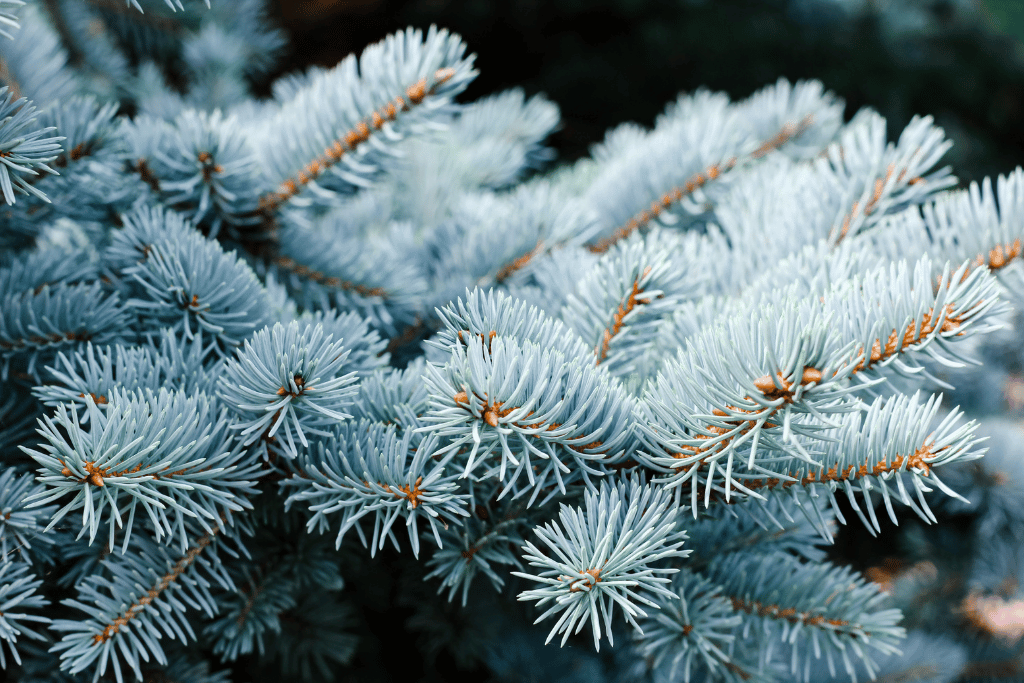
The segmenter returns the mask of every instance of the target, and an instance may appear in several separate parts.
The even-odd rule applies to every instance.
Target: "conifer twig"
[[[649,208],[638,213],[612,234],[588,246],[589,250],[595,253],[603,253],[616,243],[628,237],[637,230],[642,229],[662,213],[709,182],[714,181],[741,163],[737,157],[732,157],[727,160],[710,166],[690,177],[685,184],[670,189],[657,201],[653,202]],[[787,123],[773,136],[763,142],[742,161],[757,160],[764,157],[804,131],[813,123],[813,115],[808,115],[798,123]]]
[[[412,106],[418,105],[438,87],[452,78],[457,72],[451,68],[437,69],[433,76],[433,82],[428,85],[427,79],[422,79],[407,87],[403,96],[397,96],[374,111],[362,121],[336,139],[326,148],[321,156],[311,161],[303,168],[296,172],[295,176],[284,180],[277,189],[262,196],[259,201],[259,210],[268,216],[294,197],[310,182],[316,180],[320,175],[340,161],[346,154],[354,151],[387,123],[396,119],[401,112],[409,111]]]
[[[123,613],[104,627],[102,631],[93,637],[94,644],[99,645],[109,640],[118,634],[122,628],[138,616],[191,566],[206,547],[210,545],[223,526],[217,525],[199,538],[195,546],[191,547],[178,561],[170,571],[164,575],[154,584],[152,588],[125,609]]]

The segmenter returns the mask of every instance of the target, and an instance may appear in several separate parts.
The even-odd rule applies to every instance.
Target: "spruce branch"
[[[163,635],[185,642],[195,636],[186,613],[189,608],[201,610],[212,617],[218,609],[209,589],[212,583],[230,591],[233,585],[211,548],[224,530],[224,521],[220,520],[189,544],[182,554],[175,556],[168,553],[164,547],[136,540],[134,552],[109,558],[102,562],[109,575],[91,576],[78,586],[79,598],[62,600],[63,605],[86,613],[84,620],[60,619],[53,621],[52,629],[66,634],[50,651],[60,653],[61,669],[73,675],[94,667],[93,682],[98,681],[110,666],[118,682],[124,680],[122,668],[126,666],[141,680],[141,662],[153,658],[158,664],[167,665],[168,661],[160,642]]]
[[[231,443],[223,410],[202,393],[187,398],[183,393],[161,389],[158,393],[113,391],[102,409],[90,398],[87,402],[89,429],[84,429],[76,411],[60,404],[54,418],[44,416],[39,434],[47,441],[37,449],[21,447],[39,463],[39,481],[47,488],[32,496],[33,507],[73,497],[52,515],[47,531],[71,512],[82,509],[82,535],[93,541],[102,523],[109,527],[109,550],[114,548],[116,528],[124,529],[123,554],[127,551],[139,507],[152,524],[154,537],[169,542],[178,537],[184,549],[186,541],[186,521],[193,520],[202,529],[211,530],[221,514],[242,510],[249,506],[245,496],[254,493],[254,479],[258,474],[258,464],[246,460],[244,450]]]
[[[343,313],[332,309],[325,311],[318,311],[312,314],[306,313],[299,317],[302,323],[313,325],[320,325],[331,338],[344,340],[346,348],[349,350],[348,365],[361,381],[365,381],[369,376],[388,367],[389,355],[386,349],[387,343],[370,325],[370,321],[354,312]],[[383,410],[395,403],[383,402],[379,405]]]
[[[216,237],[224,223],[232,228],[231,236],[252,235],[246,228],[260,222],[256,213],[258,200],[254,187],[257,179],[255,159],[248,147],[237,120],[218,111],[208,114],[186,109],[175,120],[166,141],[153,151],[153,167],[147,167],[147,173],[152,174],[154,189],[158,189],[164,202],[182,212],[192,223],[207,225],[210,237]]]
[[[20,27],[9,40],[3,41],[3,53],[0,59],[0,82],[9,89],[8,95],[27,98],[42,110],[54,105],[80,92],[75,80],[75,74],[68,66],[68,54],[59,36],[39,10],[39,3],[33,2],[19,12]]]
[[[50,123],[64,139],[63,149],[54,161],[53,165],[59,168],[69,167],[82,160],[94,157],[102,150],[106,149],[116,137],[116,120],[117,106],[113,103],[101,104],[96,98],[89,96],[80,96],[50,108],[40,115],[44,123]]]
[[[4,296],[0,305],[6,314],[0,319],[0,356],[3,360],[2,375],[5,379],[13,364],[16,372],[23,372],[35,379],[38,375],[37,364],[48,361],[60,350],[77,347],[89,341],[99,344],[119,341],[134,336],[128,326],[128,315],[117,293],[106,293],[100,282],[89,284],[59,284],[52,288],[45,283],[40,290],[11,293]]]
[[[47,521],[55,511],[53,506],[40,508],[31,506],[31,498],[43,490],[42,486],[35,482],[30,474],[19,475],[12,467],[0,474],[0,562],[7,563],[18,561],[28,564],[46,563],[52,560],[52,549],[55,539],[50,535],[43,532]]]
[[[601,239],[586,247],[594,253],[605,253],[611,247],[647,226],[664,212],[687,196],[691,195],[708,182],[716,179],[724,172],[731,170],[739,162],[733,157],[726,162],[713,164],[701,172],[696,173],[688,179],[684,185],[672,188],[659,199],[651,203],[650,207],[628,220],[625,225],[617,229],[609,236]],[[758,158],[768,151],[760,152],[760,147],[751,154],[751,158]],[[779,135],[788,138],[785,128]],[[764,143],[771,146],[775,139]]]
[[[621,242],[605,255],[569,296],[561,315],[584,339],[592,344],[596,364],[604,364],[616,377],[631,373],[648,374],[651,346],[657,342],[663,319],[687,300],[706,290],[709,278],[707,271],[700,271],[702,243],[692,237],[666,231],[652,231],[646,235]],[[676,265],[680,262],[698,264],[695,268],[683,270]]]
[[[39,294],[44,286],[55,287],[61,284],[90,283],[99,279],[97,264],[89,260],[74,259],[69,258],[70,250],[52,247],[30,251],[22,254],[6,266],[0,268],[0,296],[22,293],[30,289],[35,294]]]
[[[21,665],[21,658],[16,647],[19,635],[31,640],[45,641],[46,637],[32,628],[28,624],[51,624],[51,618],[32,613],[49,604],[49,600],[36,593],[44,582],[34,574],[30,573],[30,565],[4,557],[0,562],[0,642],[0,669],[7,669],[6,651],[8,648],[15,663]]]
[[[112,390],[119,388],[134,392],[148,390],[156,394],[160,388],[179,389],[190,395],[198,391],[212,395],[217,366],[205,367],[204,363],[212,354],[212,349],[198,333],[190,342],[180,341],[171,329],[164,329],[160,337],[159,347],[143,346],[121,346],[94,347],[89,341],[85,347],[68,356],[58,352],[55,365],[47,367],[50,382],[33,387],[33,394],[45,404],[56,409],[61,403],[86,407],[89,398],[98,405],[106,405]],[[81,413],[84,425],[88,419],[88,410]]]
[[[792,496],[770,495],[764,499],[734,497],[728,505],[715,505],[701,513],[696,519],[686,516],[681,519],[681,523],[688,536],[688,542],[696,551],[688,558],[687,567],[692,571],[698,572],[715,559],[733,553],[765,554],[783,552],[815,562],[825,559],[826,553],[821,547],[829,541],[821,535],[820,528],[832,529],[837,523],[835,512],[823,496],[800,502],[799,510],[794,510]],[[718,503],[725,502],[719,496]]]
[[[15,192],[32,195],[44,201],[49,201],[45,194],[28,182],[28,178],[39,175],[40,171],[56,175],[56,171],[46,164],[54,161],[61,149],[60,142],[63,137],[49,135],[54,127],[36,128],[36,107],[26,99],[16,97],[8,85],[0,89],[0,188],[8,205],[15,204]]]
[[[335,545],[340,546],[345,533],[354,526],[364,546],[369,546],[372,557],[388,538],[398,547],[392,528],[398,519],[404,518],[414,555],[419,556],[419,520],[425,520],[438,547],[442,543],[437,526],[462,523],[460,518],[469,514],[464,505],[467,494],[459,493],[455,475],[445,471],[446,461],[432,462],[431,457],[438,449],[436,436],[421,437],[415,430],[405,430],[400,436],[394,427],[365,421],[354,423],[350,421],[339,426],[328,440],[319,442],[315,451],[299,456],[301,474],[281,483],[294,491],[287,499],[286,507],[301,503],[313,513],[307,524],[309,531],[332,529],[331,515],[340,511],[340,526]],[[369,545],[359,523],[362,518],[372,514],[374,518],[373,538]]]
[[[317,73],[269,120],[253,145],[264,155],[269,177],[277,179],[278,187],[262,196],[259,207],[269,217],[309,186],[314,195],[326,190],[366,186],[380,159],[380,148],[399,139],[441,112],[474,75],[471,58],[463,58],[465,48],[458,37],[433,27],[425,35],[417,29],[397,33],[366,49],[358,60],[351,55],[333,69]],[[381,145],[365,144],[372,138],[381,140]]]
[[[448,602],[452,601],[461,588],[462,606],[466,606],[470,589],[475,578],[481,573],[486,576],[495,590],[501,592],[506,578],[498,571],[503,567],[523,568],[516,550],[525,543],[525,536],[532,523],[531,519],[547,516],[541,509],[528,507],[526,500],[499,500],[500,483],[491,481],[476,482],[470,479],[467,488],[470,496],[467,507],[472,512],[457,526],[453,525],[440,532],[446,544],[437,549],[426,563],[429,571],[423,579],[441,578],[437,593],[448,591]]]
[[[503,588],[505,580],[495,569],[501,566],[509,566],[521,569],[523,565],[513,549],[525,543],[524,537],[526,521],[519,517],[503,518],[489,525],[479,521],[479,510],[474,510],[474,515],[470,516],[458,527],[452,526],[440,535],[448,541],[447,547],[440,546],[427,561],[428,572],[423,579],[441,578],[437,593],[448,589],[448,602],[452,601],[461,588],[461,605],[465,607],[473,580],[478,573],[483,573],[498,592]]]
[[[371,421],[397,425],[401,429],[418,427],[429,406],[429,396],[423,379],[426,369],[426,361],[419,357],[402,370],[395,370],[391,368],[379,369],[364,377],[359,386],[359,392],[351,409],[355,419],[364,418]]]
[[[742,617],[735,613],[732,602],[722,594],[722,587],[714,584],[699,574],[683,569],[673,579],[671,588],[674,599],[663,601],[658,612],[638,621],[643,634],[636,636],[639,650],[645,657],[652,658],[651,666],[656,670],[667,670],[667,679],[687,682],[696,677],[699,671],[706,671],[712,680],[730,683],[741,683],[753,679],[758,662],[737,663],[737,648],[733,647],[737,636],[734,631],[742,624]]]
[[[885,119],[865,109],[840,135],[840,139],[827,149],[827,158],[817,162],[836,175],[838,181],[853,200],[848,210],[829,230],[829,242],[834,247],[850,236],[869,230],[886,214],[897,212],[909,205],[920,204],[931,195],[957,183],[948,166],[928,173],[953,144],[944,138],[943,130],[934,126],[932,117],[915,117],[903,131],[898,142],[885,144]]]
[[[694,194],[708,183],[716,180],[725,173],[731,171],[741,161],[734,155],[727,160],[715,163],[689,177],[686,182],[667,191],[647,208],[632,217],[610,235],[588,245],[587,248],[594,253],[605,253],[614,245],[630,236],[639,230],[644,230],[664,213]],[[798,122],[788,122],[773,136],[765,140],[748,154],[746,161],[760,160],[809,128],[813,121],[813,115],[809,114]]]
[[[235,661],[242,655],[249,654],[255,649],[262,654],[265,650],[264,638],[269,632],[275,634],[281,630],[280,614],[296,605],[291,585],[275,576],[256,577],[251,575],[240,590],[220,600],[218,617],[204,626],[204,633],[214,638],[213,654],[220,656],[222,662]]]
[[[403,237],[393,232],[376,244],[346,233],[344,224],[327,219],[314,226],[301,224],[297,221],[289,221],[279,231],[279,254],[272,261],[276,273],[304,308],[316,310],[355,310],[368,319],[373,326],[391,336],[399,335],[400,326],[414,323],[422,311],[423,301],[429,291],[427,279],[420,264],[394,249]]]
[[[954,409],[935,426],[941,396],[933,396],[922,403],[917,393],[910,397],[902,395],[887,401],[876,399],[865,412],[845,416],[842,425],[821,450],[818,466],[803,464],[781,476],[771,476],[769,466],[756,475],[737,474],[744,488],[756,492],[782,491],[795,485],[822,491],[830,502],[840,522],[845,523],[836,499],[836,492],[842,489],[854,511],[872,534],[881,532],[871,492],[879,492],[891,521],[897,523],[892,502],[896,500],[908,506],[927,523],[938,521],[924,495],[935,486],[946,495],[959,499],[963,498],[942,481],[935,469],[955,462],[965,462],[979,458],[985,452],[977,447],[981,439],[975,435],[976,422],[957,424],[962,414]],[[861,493],[864,506],[863,511],[854,496],[855,491]],[[825,524],[818,527],[826,534]]]
[[[818,464],[804,442],[829,441],[833,417],[860,410],[859,400],[849,398],[860,388],[879,384],[890,371],[913,378],[925,372],[914,356],[923,352],[933,359],[953,366],[964,361],[954,345],[974,333],[985,330],[988,317],[999,309],[994,277],[978,270],[964,278],[965,266],[951,273],[947,268],[937,291],[932,288],[930,260],[924,257],[911,272],[905,264],[879,270],[839,284],[817,300],[799,297],[778,307],[765,303],[747,318],[726,317],[721,324],[694,338],[644,395],[648,416],[639,429],[652,454],[651,464],[674,472],[665,479],[676,487],[706,469],[705,506],[710,499],[716,469],[724,481],[727,501],[733,486],[744,495],[756,495],[733,475],[735,466],[757,471],[759,454],[768,463],[780,453],[813,466]],[[690,500],[696,514],[696,479]],[[690,408],[681,408],[681,397],[690,397]],[[763,374],[766,363],[781,368]],[[708,358],[720,358],[719,363],[707,368]]]
[[[441,302],[454,299],[467,282],[475,282],[476,286],[524,284],[529,282],[533,265],[543,260],[539,257],[563,250],[574,252],[596,233],[600,226],[597,214],[563,186],[546,178],[539,178],[504,193],[476,192],[463,194],[451,210],[452,218],[438,228],[431,246],[438,253],[441,261],[435,271]],[[449,290],[447,281],[453,272],[465,274],[465,281],[453,283]]]
[[[162,374],[153,349],[148,347],[127,347],[119,345],[98,350],[88,341],[85,348],[70,357],[58,352],[55,365],[47,368],[54,383],[39,385],[32,390],[46,405],[55,409],[62,404],[72,404],[85,409],[90,399],[97,405],[106,405],[111,394],[118,386],[130,391],[143,390],[158,391],[162,383]],[[87,423],[89,411],[83,411],[83,424]]]
[[[154,245],[162,241],[177,243],[185,241],[192,232],[192,226],[180,213],[168,210],[160,206],[141,206],[120,216],[122,228],[114,232],[103,253],[103,261],[112,272],[118,275],[148,259]]]
[[[996,274],[1002,284],[1017,296],[1021,293],[1019,259],[1024,238],[1024,225],[1019,217],[1019,209],[1024,206],[1024,169],[1018,167],[1013,173],[997,178],[994,191],[991,178],[985,178],[980,185],[973,181],[968,189],[948,193],[921,207],[920,212],[911,212],[905,219],[907,223],[898,227],[907,231],[928,236],[927,245],[940,258],[967,261],[968,271],[984,267]]]
[[[422,78],[406,88],[403,96],[399,95],[377,109],[346,132],[333,140],[326,148],[322,156],[311,161],[289,178],[282,182],[279,189],[260,198],[260,208],[267,213],[275,211],[300,192],[302,188],[339,162],[347,154],[354,152],[359,145],[366,142],[375,131],[379,131],[386,123],[395,121],[399,114],[422,102],[425,97],[436,94],[439,88],[456,75],[455,69],[446,67],[435,71],[430,78]]]
[[[562,612],[548,636],[547,643],[558,633],[563,633],[562,644],[591,621],[595,648],[599,649],[602,621],[610,644],[614,644],[612,632],[612,613],[615,605],[619,606],[627,622],[637,631],[641,630],[636,618],[648,615],[638,604],[658,608],[652,597],[676,597],[663,585],[671,581],[665,575],[676,573],[679,569],[658,566],[659,560],[672,557],[684,557],[692,551],[680,551],[685,535],[674,520],[676,512],[664,490],[657,490],[635,482],[612,485],[602,483],[600,491],[587,491],[584,508],[572,508],[563,504],[559,516],[562,525],[554,521],[534,529],[546,552],[529,541],[523,546],[524,558],[530,566],[541,569],[537,574],[512,572],[515,576],[541,583],[545,586],[520,593],[518,600],[536,600],[538,608],[553,603],[534,623]]]
[[[502,496],[511,491],[525,472],[530,486],[519,489],[515,495],[524,495],[532,490],[531,502],[551,479],[564,496],[566,483],[579,477],[602,476],[599,465],[614,463],[626,457],[633,447],[632,401],[619,384],[585,356],[570,357],[553,348],[544,348],[530,341],[519,342],[509,337],[491,336],[487,341],[471,336],[463,346],[452,347],[452,358],[443,368],[428,363],[426,379],[432,405],[421,430],[429,430],[445,440],[446,445],[436,451],[437,457],[470,449],[467,457],[458,456],[455,466],[463,468],[463,477],[494,478],[506,483]],[[499,450],[501,459],[491,458]],[[573,467],[564,462],[567,455]],[[483,474],[473,474],[482,467]]]
[[[346,372],[348,354],[343,340],[325,336],[322,325],[292,322],[287,325],[276,324],[271,328],[265,328],[246,340],[243,348],[225,365],[219,389],[221,398],[234,415],[230,428],[239,431],[244,446],[257,445],[257,450],[265,459],[269,458],[268,448],[289,458],[298,456],[297,439],[303,448],[310,448],[308,436],[329,437],[328,427],[352,416],[342,411],[353,401],[355,372]]]
[[[465,291],[466,301],[458,298],[436,311],[443,325],[436,336],[425,343],[444,354],[444,358],[455,349],[466,348],[473,337],[488,343],[497,336],[507,336],[521,342],[533,342],[561,352],[570,358],[584,355],[592,351],[573,329],[562,320],[539,309],[496,288],[490,289],[477,288]]]
[[[139,316],[146,333],[151,335],[168,326],[187,340],[192,340],[201,329],[216,344],[215,348],[224,355],[238,347],[253,331],[262,327],[270,321],[269,304],[266,293],[251,268],[233,253],[225,253],[218,243],[206,239],[195,230],[184,230],[177,240],[159,238],[148,246],[145,259],[122,270],[122,275],[131,279],[133,297],[126,302]]]
[[[731,604],[732,610],[743,619],[742,631],[753,635],[761,650],[761,661],[766,664],[781,645],[781,660],[790,659],[790,675],[801,681],[807,680],[807,663],[824,658],[831,676],[836,674],[836,662],[841,662],[847,674],[856,681],[855,661],[862,664],[871,678],[877,670],[872,662],[871,650],[886,654],[898,652],[897,643],[905,636],[905,630],[897,625],[902,615],[899,610],[884,607],[886,597],[877,586],[856,575],[851,569],[826,563],[806,564],[789,555],[779,554],[767,557],[733,554],[711,564],[706,573],[707,578],[722,587],[722,594]]]
[[[791,84],[781,80],[742,102],[731,104],[724,95],[701,91],[681,98],[660,117],[654,130],[644,138],[642,144],[630,144],[622,154],[608,153],[607,170],[595,180],[585,197],[600,207],[602,216],[616,217],[629,210],[628,218],[618,219],[618,227],[609,235],[591,244],[590,249],[603,252],[620,240],[658,219],[672,223],[679,219],[669,209],[677,206],[685,214],[704,214],[709,195],[703,188],[733,173],[733,168],[749,166],[789,144],[816,146],[830,140],[838,125],[838,110],[833,96],[814,82]]]
[[[599,164],[598,174],[578,200],[596,214],[592,228],[580,237],[594,253],[604,253],[616,243],[656,222],[674,224],[685,215],[705,213],[708,200],[705,189],[742,170],[755,167],[773,151],[789,149],[798,157],[824,146],[834,134],[840,119],[833,97],[814,82],[792,84],[782,80],[740,103],[730,104],[726,96],[702,90],[681,98],[660,117],[651,133],[627,124],[610,132],[603,144],[594,148],[593,155]],[[497,272],[502,283],[543,254],[563,245],[565,241],[543,240],[505,262]],[[610,221],[619,221],[615,231]],[[716,196],[725,190],[714,190]]]

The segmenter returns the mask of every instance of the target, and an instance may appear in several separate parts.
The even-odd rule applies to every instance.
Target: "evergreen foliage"
[[[147,3],[0,0],[0,183],[7,206],[0,216],[0,663],[10,680],[361,680],[368,606],[390,600],[419,638],[400,647],[487,668],[496,680],[524,680],[539,668],[546,680],[693,681],[967,680],[1024,675],[1019,643],[997,619],[998,607],[1020,603],[1022,490],[1018,427],[978,409],[979,384],[1006,379],[1020,358],[1024,170],[962,190],[941,159],[951,145],[929,117],[914,118],[896,141],[887,141],[885,120],[867,109],[844,122],[841,101],[817,82],[779,81],[740,101],[705,90],[679,96],[649,130],[631,123],[613,129],[588,159],[552,171],[545,139],[559,123],[555,104],[514,90],[467,103],[457,99],[477,72],[461,38],[440,28],[401,31],[336,65],[278,78],[269,99],[254,98],[254,82],[271,71],[284,42],[260,0]],[[896,513],[897,503],[946,531],[969,581],[953,585],[958,610],[932,608],[920,597],[936,564],[892,572],[831,562],[827,548],[859,526],[873,539],[916,517]]]

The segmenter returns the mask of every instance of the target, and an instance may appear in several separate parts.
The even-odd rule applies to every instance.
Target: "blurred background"
[[[1019,0],[277,0],[277,21],[291,34],[290,49],[279,74],[315,64],[327,67],[388,33],[411,25],[424,28],[434,23],[460,33],[477,56],[480,75],[463,98],[467,100],[519,85],[530,95],[542,91],[562,108],[563,126],[552,141],[563,162],[578,158],[612,126],[628,120],[650,125],[662,108],[680,92],[704,86],[740,98],[777,79],[818,79],[846,100],[848,118],[863,106],[873,107],[888,119],[890,137],[896,136],[914,114],[931,114],[956,144],[946,158],[964,182],[1012,170],[1024,160],[1024,3]]]

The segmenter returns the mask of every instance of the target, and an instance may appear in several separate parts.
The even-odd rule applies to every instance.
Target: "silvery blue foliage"
[[[804,563],[788,554],[772,554],[762,557],[734,553],[714,560],[705,573],[730,596],[732,610],[742,618],[741,633],[755,633],[753,638],[760,651],[782,649],[784,653],[783,661],[790,659],[789,675],[798,680],[809,680],[808,668],[812,661],[823,659],[831,676],[835,676],[838,668],[856,681],[855,661],[866,667],[869,677],[876,675],[872,651],[888,655],[899,653],[898,644],[905,634],[905,630],[897,625],[902,616],[898,609],[883,609],[886,595],[879,592],[876,585],[854,575],[848,567],[834,567],[828,563]],[[788,605],[784,609],[780,599]]]
[[[196,224],[208,224],[210,235],[216,235],[223,223],[242,226],[259,221],[255,214],[258,196],[252,184],[256,175],[254,158],[247,148],[237,121],[230,117],[224,117],[218,109],[211,114],[186,108],[177,116],[169,133],[171,141],[155,151],[152,173],[159,178],[159,192],[163,202],[180,210],[185,208],[187,219]]]
[[[31,505],[31,497],[42,490],[42,486],[34,481],[32,476],[27,474],[17,475],[16,470],[10,469],[0,475],[0,514],[2,518],[0,525],[0,555],[8,561],[19,560],[29,563],[46,563],[52,560],[53,537],[42,532],[48,520],[56,510],[52,507],[36,507]]]
[[[493,488],[485,485],[471,485],[470,492],[472,504],[467,507],[473,512],[458,526],[452,526],[442,532],[440,537],[446,541],[428,560],[427,568],[432,570],[424,578],[440,578],[439,593],[446,591],[450,602],[458,592],[465,607],[473,580],[481,572],[496,590],[501,591],[505,583],[503,566],[522,568],[522,563],[516,551],[525,542],[524,535],[528,529],[525,501],[513,501],[504,506],[486,505],[488,496]]]
[[[141,328],[146,332],[170,328],[187,341],[201,332],[209,336],[223,352],[238,347],[249,334],[269,322],[269,303],[263,288],[249,266],[194,230],[184,230],[174,240],[162,236],[144,245],[145,254],[143,259],[121,270],[121,274],[128,282],[134,296],[125,303],[139,316]]]
[[[942,159],[950,144],[932,119],[917,116],[893,142],[880,115],[866,109],[844,123],[841,101],[819,83],[779,81],[741,100],[705,90],[680,95],[649,128],[627,123],[609,132],[587,160],[549,171],[558,106],[514,88],[470,103],[457,99],[476,74],[462,39],[437,27],[401,31],[336,65],[278,78],[269,99],[254,98],[254,81],[274,73],[285,43],[265,1],[100,3],[0,0],[0,186],[7,204],[0,221],[0,662],[13,680],[170,680],[220,683],[244,669],[270,680],[346,678],[378,646],[359,642],[377,636],[427,660],[446,647],[459,663],[478,663],[500,677],[643,682],[856,680],[874,675],[948,681],[1019,661],[985,607],[1020,600],[1021,471],[1014,420],[978,414],[984,405],[1024,410],[1019,305],[1024,292],[1024,170],[960,190]],[[911,527],[899,540],[926,557],[924,525],[959,516],[949,538],[962,569],[959,602],[934,607],[912,592],[942,572],[926,562],[858,571],[831,562],[830,545],[854,515],[873,536]],[[369,633],[358,604],[387,603],[412,608],[403,638]],[[525,630],[534,618],[568,649],[541,646],[543,630]],[[979,634],[975,644],[949,645],[964,623]],[[901,608],[912,633],[899,660]]]
[[[447,444],[437,450],[437,456],[469,449],[466,457],[455,461],[463,470],[462,477],[497,478],[506,484],[500,495],[507,493],[525,476],[530,486],[521,488],[517,496],[532,491],[531,501],[549,481],[564,493],[567,480],[603,474],[598,467],[624,459],[632,443],[632,400],[611,377],[591,365],[590,358],[572,358],[529,341],[517,342],[514,338],[495,336],[485,339],[475,336],[452,348],[452,358],[442,369],[430,363],[425,379],[431,394],[431,409],[423,419],[429,426],[421,427],[446,438]]]
[[[181,389],[189,395],[196,391],[213,394],[215,373],[210,371],[216,366],[204,367],[204,362],[211,353],[212,347],[203,341],[201,333],[195,335],[191,341],[180,340],[169,327],[162,331],[160,348],[117,345],[98,348],[89,343],[81,350],[69,357],[59,352],[53,366],[48,367],[50,383],[34,387],[35,394],[44,404],[57,408],[62,402],[86,406],[90,397],[95,403],[106,404],[108,395],[115,388],[123,388],[131,391],[147,389],[156,392],[162,387]],[[82,414],[83,423],[88,422],[88,411]]]
[[[297,457],[299,447],[310,448],[308,436],[328,436],[327,427],[352,416],[343,410],[351,403],[355,390],[355,372],[346,372],[348,354],[343,340],[325,336],[322,325],[292,322],[285,326],[278,323],[255,334],[224,368],[219,394],[237,416],[232,425],[247,446],[259,442],[259,449],[266,456],[268,442],[280,443],[283,453],[290,458]]]
[[[110,549],[114,548],[116,529],[124,529],[123,552],[127,549],[137,510],[152,521],[155,540],[179,541],[183,549],[187,546],[186,519],[193,519],[205,531],[220,523],[219,515],[227,511],[240,511],[249,504],[244,494],[252,494],[257,466],[228,434],[223,409],[203,393],[187,397],[184,392],[162,389],[158,392],[113,390],[101,409],[91,397],[87,401],[88,429],[83,428],[76,409],[60,404],[54,419],[45,418],[38,433],[48,442],[40,450],[24,449],[40,466],[38,479],[46,488],[32,496],[36,505],[58,501],[64,505],[51,516],[49,529],[71,512],[82,509],[82,533],[93,541],[102,523],[108,527]]]
[[[93,667],[95,682],[110,667],[117,678],[123,679],[122,665],[141,679],[141,662],[151,659],[166,666],[167,660],[160,642],[164,636],[184,643],[196,637],[185,612],[190,608],[202,611],[212,617],[217,610],[210,588],[215,587],[230,590],[234,585],[216,556],[212,554],[218,544],[217,534],[222,530],[220,523],[200,537],[186,552],[177,557],[165,547],[148,540],[136,540],[133,552],[111,556],[102,563],[105,571],[89,577],[77,586],[78,597],[64,600],[62,605],[86,613],[82,620],[60,619],[53,622],[53,630],[64,634],[51,651],[60,653],[62,670],[75,674]],[[161,587],[154,595],[145,588],[153,585]],[[158,609],[145,609],[154,602]]]
[[[5,646],[0,646],[0,667],[7,668],[7,649],[15,663],[21,662],[16,645],[19,636],[28,639],[45,641],[45,636],[33,629],[38,628],[29,624],[48,624],[52,621],[48,617],[31,613],[45,606],[50,602],[36,592],[43,582],[30,572],[31,567],[25,563],[7,560],[0,567],[0,636],[5,642]]]
[[[431,455],[436,449],[434,436],[423,438],[412,429],[398,435],[396,428],[376,423],[362,421],[348,423],[327,441],[320,443],[316,451],[299,456],[299,473],[285,483],[290,493],[285,506],[304,505],[313,513],[308,522],[309,529],[333,529],[332,515],[339,512],[340,524],[335,546],[340,546],[345,533],[354,526],[364,545],[370,548],[371,556],[389,539],[398,547],[392,526],[403,518],[414,554],[418,557],[420,548],[419,521],[424,520],[438,546],[443,546],[438,528],[460,523],[459,517],[469,515],[464,506],[465,494],[459,494],[455,474],[445,471],[445,460],[438,463],[431,460]],[[368,544],[360,520],[371,513],[374,519],[372,539]]]
[[[68,284],[60,283],[53,287],[47,284],[37,287],[3,295],[2,304],[4,315],[0,322],[0,356],[3,360],[2,375],[6,378],[12,367],[33,377],[38,376],[40,368],[62,350],[77,349],[86,342],[107,343],[132,340],[137,336],[128,326],[128,313],[116,292],[105,292],[101,282]]]
[[[45,19],[38,2],[30,2],[24,7],[14,10],[20,28],[12,32],[11,39],[4,39],[4,58],[8,75],[2,80],[19,97],[25,97],[41,107],[47,107],[78,93],[75,80],[76,75],[67,65],[69,55],[58,31]]]
[[[640,638],[641,651],[652,658],[655,670],[661,670],[667,680],[681,680],[687,683],[697,675],[697,671],[705,670],[717,678],[729,681],[742,681],[750,676],[750,671],[736,661],[734,646],[736,638],[733,632],[743,621],[728,599],[722,595],[723,588],[700,575],[685,570],[674,577],[672,587],[677,599],[668,601],[662,610],[641,621],[643,628]]]
[[[561,632],[563,645],[572,633],[579,632],[590,620],[595,647],[599,647],[602,624],[612,645],[612,611],[618,605],[628,623],[640,632],[636,619],[648,614],[634,603],[655,607],[654,596],[675,597],[664,585],[671,581],[665,576],[677,572],[677,568],[657,566],[660,559],[684,557],[692,551],[680,550],[686,536],[675,519],[677,512],[667,493],[634,483],[630,485],[607,486],[586,495],[585,508],[560,507],[559,521],[535,529],[543,549],[529,541],[524,545],[525,559],[531,567],[541,568],[537,575],[513,572],[519,576],[542,583],[543,587],[525,591],[519,595],[519,600],[537,600],[539,608],[554,602],[537,620],[562,613],[549,633],[548,640]]]
[[[47,164],[57,158],[56,152],[60,149],[60,137],[49,135],[54,129],[34,127],[36,107],[22,98],[17,98],[5,85],[0,91],[0,153],[0,188],[7,204],[15,204],[15,193],[33,194],[46,201],[46,196],[28,181],[28,177],[38,176],[40,172],[57,173]]]

